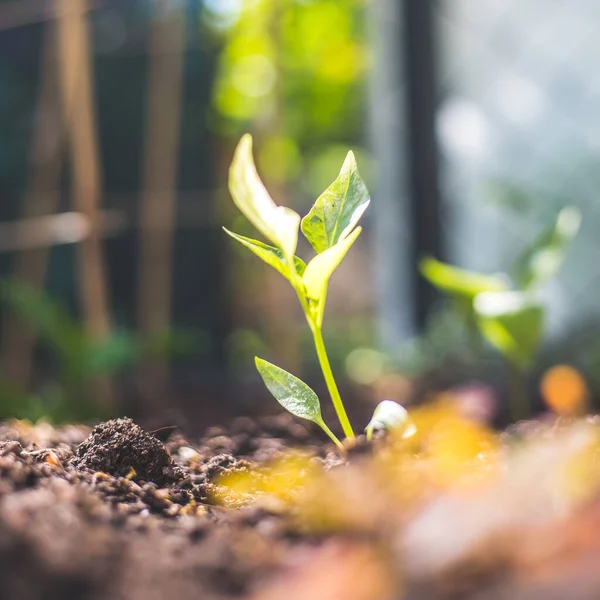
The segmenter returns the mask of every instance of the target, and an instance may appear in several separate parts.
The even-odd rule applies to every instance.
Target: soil
[[[88,438],[77,447],[73,464],[80,469],[104,472],[115,477],[125,477],[147,481],[160,485],[178,482],[183,476],[183,472],[175,466],[175,462],[164,445],[155,437],[145,432],[129,418],[122,418],[103,423],[94,428]]]
[[[593,598],[600,596],[600,575],[596,567],[600,553],[600,496],[593,485],[575,506],[547,507],[545,495],[524,488],[537,465],[477,494],[437,492],[434,498],[421,493],[406,501],[415,471],[388,459],[403,485],[392,494],[381,483],[373,456],[389,457],[381,439],[370,445],[361,439],[343,458],[312,428],[285,416],[258,419],[237,418],[225,428],[211,427],[197,440],[185,439],[179,431],[146,432],[128,419],[118,419],[90,428],[81,425],[56,428],[44,423],[11,422],[0,425],[0,599],[186,600],[247,598],[253,600],[380,600],[444,598],[500,599]],[[327,493],[317,486],[314,495],[297,500],[289,473],[282,493],[247,504],[219,503],[222,476],[253,473],[257,467],[284,459],[292,448],[303,448],[305,463],[327,478]],[[579,434],[570,428],[555,446],[562,457]],[[518,431],[544,439],[548,431],[534,433]],[[552,459],[552,453],[539,457],[542,464]]]

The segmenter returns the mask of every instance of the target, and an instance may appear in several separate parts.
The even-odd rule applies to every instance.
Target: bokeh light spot
[[[587,384],[583,377],[577,370],[570,366],[566,365],[559,365],[547,370],[542,379],[540,387],[543,398],[550,409],[559,415],[565,416],[580,414],[586,411],[589,397],[589,392]]]

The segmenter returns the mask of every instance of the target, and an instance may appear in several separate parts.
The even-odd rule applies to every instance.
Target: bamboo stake
[[[93,66],[91,58],[88,25],[86,17],[88,8],[86,0],[56,0],[59,17],[56,21],[58,38],[59,73],[66,127],[69,135],[72,166],[72,201],[75,210],[84,214],[89,220],[91,228],[90,234],[78,247],[78,261],[80,294],[85,324],[92,336],[101,339],[109,334],[110,322],[106,283],[105,266],[98,229],[98,214],[102,190],[95,119],[92,76]],[[104,410],[110,410],[112,399],[107,383],[99,384],[99,392]]]
[[[175,214],[183,61],[185,38],[184,16],[180,8],[168,8],[169,3],[165,0],[158,0],[156,5],[159,12],[165,11],[163,16],[159,14],[151,29],[149,47],[149,75],[146,120],[146,138],[144,164],[144,191],[140,207],[139,282],[138,290],[138,315],[140,332],[146,335],[167,335],[170,329],[172,278],[172,254]],[[145,375],[155,393],[165,388],[168,377],[168,365],[166,359],[155,360]]]
[[[53,246],[76,244],[81,242],[89,236],[91,229],[88,219],[81,213],[73,211],[67,211],[53,214],[22,219],[15,222],[0,222],[0,253],[29,252],[40,249],[47,250]],[[109,209],[99,212],[99,234],[102,239],[120,234],[127,228],[127,218],[123,211]]]
[[[18,1],[5,2],[1,4],[0,17],[0,31],[22,27],[36,23],[50,21],[58,18],[58,11],[55,5],[47,0],[16,0]],[[107,3],[107,0],[89,0],[87,10],[90,11],[98,8]]]
[[[23,217],[25,220],[52,214],[58,207],[60,196],[60,179],[63,156],[62,148],[64,134],[59,124],[56,79],[56,42],[53,29],[48,26],[42,48],[39,89],[35,114],[35,125],[31,142],[28,161],[28,187],[24,199]],[[2,369],[6,377],[24,389],[30,384],[36,338],[34,328],[16,315],[7,320],[3,333],[1,361]],[[13,277],[34,287],[43,288],[47,268],[49,249],[43,247],[16,254],[13,272]],[[27,232],[22,229],[17,231],[17,240],[23,239]]]

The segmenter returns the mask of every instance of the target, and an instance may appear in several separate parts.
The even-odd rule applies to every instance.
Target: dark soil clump
[[[76,451],[75,465],[79,468],[85,468],[95,471],[100,471],[116,477],[124,477],[163,485],[181,478],[183,474],[175,465],[165,445],[156,438],[145,432],[129,418],[120,418],[103,423],[94,428],[89,438],[79,445]]]

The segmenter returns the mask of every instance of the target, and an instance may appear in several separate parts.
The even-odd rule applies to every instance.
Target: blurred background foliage
[[[371,163],[366,146],[366,78],[371,57],[367,37],[366,1],[265,0],[105,1],[98,4],[77,0],[85,20],[93,98],[93,114],[101,185],[97,209],[110,222],[102,237],[110,327],[103,339],[91,337],[78,274],[79,246],[60,239],[28,247],[26,231],[11,231],[0,264],[6,283],[2,313],[5,351],[12,356],[10,330],[19,324],[13,338],[33,329],[39,342],[29,350],[36,367],[24,376],[17,361],[3,361],[5,414],[39,416],[44,412],[53,419],[88,418],[98,412],[98,379],[118,379],[117,393],[130,411],[166,410],[192,405],[198,396],[225,396],[230,404],[241,403],[246,411],[258,401],[248,390],[241,400],[228,372],[245,384],[253,375],[253,358],[256,353],[281,352],[300,371],[309,339],[304,340],[299,315],[289,312],[287,292],[221,236],[220,225],[235,219],[225,185],[232,149],[243,132],[253,131],[260,172],[277,201],[307,211],[313,200],[335,177],[349,147],[357,153],[363,175],[368,181]],[[60,0],[47,10],[39,2],[0,2],[0,106],[0,188],[5,199],[0,205],[0,218],[8,228],[33,215],[73,210],[72,183],[77,171],[68,154],[70,130],[66,132],[60,97],[51,97],[60,86],[61,58],[52,43],[63,34]],[[163,309],[169,312],[167,331],[147,331],[140,317],[141,297],[155,292],[143,284],[144,236],[173,256],[168,268],[158,262],[172,285],[169,310],[149,300],[151,323]],[[144,205],[150,205],[148,160],[173,161],[172,172],[153,184],[174,194],[171,250],[157,227],[144,222]],[[349,343],[371,341],[371,318],[364,310],[366,293],[332,320],[330,334],[335,363],[341,366]],[[32,184],[56,154],[65,154],[65,167],[45,187],[58,187],[58,197],[51,211],[28,198]],[[43,280],[47,293],[37,292],[31,273],[19,271],[20,256],[47,252]],[[171,133],[163,128],[164,110],[177,113],[173,146],[161,156],[148,149]],[[180,102],[152,86],[153,70],[162,67],[163,87],[180,88]],[[166,379],[156,380],[155,367],[173,367]],[[171,56],[179,51],[182,57],[180,79],[173,75],[179,67]],[[151,138],[152,120],[158,119],[159,138]],[[235,230],[249,232],[248,223],[233,222]],[[50,86],[44,87],[44,73],[51,71]],[[34,156],[37,131],[43,143]]]
[[[332,282],[324,333],[333,365],[351,405],[366,418],[373,404],[385,397],[407,402],[446,387],[483,380],[499,397],[506,393],[506,376],[498,353],[485,343],[474,345],[456,302],[438,296],[421,331],[391,348],[383,348],[376,329],[386,328],[375,271],[376,264],[401,279],[397,261],[375,242],[375,210],[384,223],[390,203],[407,203],[406,165],[411,159],[406,110],[405,31],[396,21],[405,3],[382,0],[0,0],[0,275],[3,279],[0,414],[70,420],[124,412],[201,426],[233,414],[273,409],[253,369],[255,354],[271,359],[323,390],[301,315],[284,283],[226,239],[220,225],[251,236],[251,227],[234,211],[226,188],[227,172],[234,146],[245,131],[254,134],[257,166],[274,199],[305,214],[316,197],[335,179],[348,148],[355,151],[361,173],[374,197],[363,235]],[[540,292],[550,331],[527,377],[536,408],[541,407],[537,381],[548,368],[563,361],[575,365],[597,389],[600,358],[593,294],[596,238],[592,219],[597,203],[597,149],[590,137],[596,117],[590,48],[598,43],[586,27],[593,0],[577,0],[577,7],[535,12],[536,0],[517,5],[430,0],[437,62],[434,135],[441,165],[430,179],[439,184],[442,260],[487,274],[509,270],[520,250],[569,203],[583,212],[582,232],[568,251],[561,274]],[[399,138],[393,160],[399,187],[393,198],[378,198],[383,175],[375,167],[373,113],[391,114],[390,131]],[[551,30],[564,25],[578,72],[557,59]],[[407,257],[416,226],[409,211],[401,243]],[[373,81],[399,78],[387,95]],[[525,22],[536,43],[517,33]],[[75,86],[68,91],[68,72],[77,73]]]
[[[366,36],[366,10],[364,0],[333,1],[271,0],[241,0],[237,2],[210,2],[207,9],[207,22],[212,25],[222,44],[213,94],[213,105],[217,118],[211,120],[209,127],[220,134],[236,139],[250,127],[266,138],[261,145],[258,157],[259,165],[265,177],[274,183],[308,179],[308,191],[312,194],[319,194],[339,167],[339,162],[332,152],[339,144],[344,157],[346,146],[356,144],[365,135],[365,76],[371,59]],[[334,161],[319,165],[319,159],[327,161],[327,157]]]

